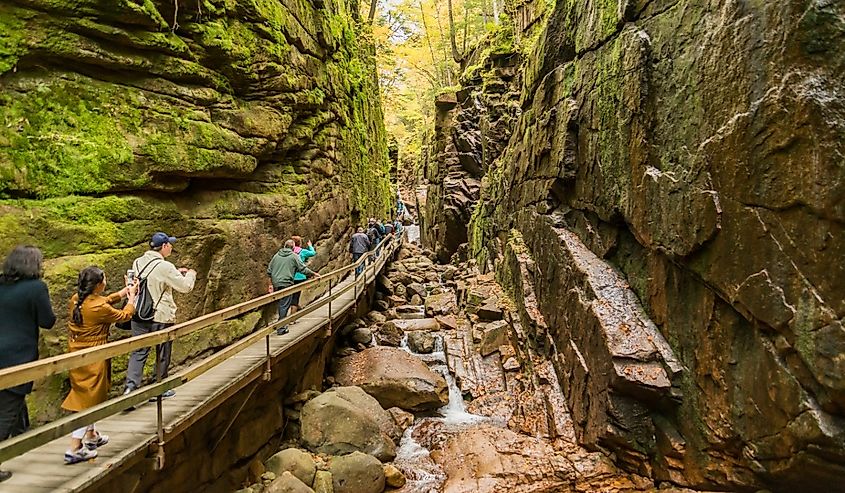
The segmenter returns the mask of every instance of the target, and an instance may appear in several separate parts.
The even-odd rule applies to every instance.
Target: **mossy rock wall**
[[[386,141],[368,27],[358,22],[358,2],[339,0],[75,1],[25,0],[0,3],[0,230],[0,252],[22,242],[41,246],[47,258],[46,278],[60,319],[54,331],[46,333],[42,356],[65,351],[67,306],[79,269],[92,264],[104,266],[114,288],[154,231],[163,230],[180,238],[173,257],[174,263],[198,269],[198,284],[190,295],[177,295],[180,321],[254,297],[266,291],[265,264],[285,239],[294,233],[312,239],[317,247],[316,268],[343,264],[348,231],[359,218],[386,212],[390,200]],[[217,328],[193,341],[177,342],[175,362],[179,364],[252,330],[258,321],[252,317]],[[40,383],[30,401],[36,422],[56,418],[66,385],[64,376]],[[115,360],[115,375],[120,377],[125,362]]]
[[[536,214],[546,226],[575,232],[589,249],[625,275],[632,289],[683,365],[677,406],[647,405],[645,417],[653,424],[654,442],[640,451],[639,471],[650,472],[656,479],[711,489],[792,491],[830,488],[840,490],[845,460],[845,327],[845,201],[845,3],[801,0],[783,2],[558,0],[534,51],[523,66],[522,112],[505,151],[486,173],[470,229],[470,251],[483,264],[498,263],[500,275],[511,281],[521,275],[503,262],[504,242],[514,232],[524,237],[532,258],[546,285],[537,287],[538,297],[566,287],[549,273],[565,271],[565,251],[535,237],[545,228],[518,220]],[[579,343],[577,329],[548,327],[557,351],[579,353],[587,365],[601,358]],[[578,320],[577,307],[540,299],[545,320]],[[620,430],[609,430],[599,444],[623,456],[634,444],[610,440]],[[575,422],[581,439],[590,422]]]

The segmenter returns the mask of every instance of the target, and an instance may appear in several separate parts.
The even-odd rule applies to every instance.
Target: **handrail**
[[[62,371],[99,362],[145,347],[150,347],[179,338],[215,324],[265,306],[286,296],[341,277],[372,256],[375,252],[369,252],[357,261],[315,278],[278,291],[177,324],[167,329],[131,337],[97,346],[38,360],[28,363],[0,369],[0,390],[12,387],[56,374]]]
[[[115,414],[195,379],[261,339],[270,335],[278,328],[297,320],[328,304],[366,280],[366,276],[362,276],[346,286],[317,300],[295,313],[274,322],[250,334],[221,350],[174,375],[129,394],[111,399],[95,406],[62,418],[4,441],[0,442],[0,463],[61,437],[80,427]],[[136,336],[92,349],[111,347],[106,350],[88,351],[89,358],[80,363],[69,357],[76,353],[71,353],[5,369],[0,372],[0,377],[17,383],[21,375],[31,374],[38,370],[44,371],[43,376],[51,375],[63,369],[91,364],[140,347],[147,347],[188,334],[200,329],[276,301],[282,297],[334,278],[355,268],[376,254],[375,249],[355,262],[315,279],[182,323],[160,332],[169,336],[163,339],[152,338],[148,335]],[[399,245],[395,235],[377,248],[381,258],[365,269],[379,271],[388,258]],[[131,340],[133,344],[118,344]],[[303,334],[297,341],[309,334]]]

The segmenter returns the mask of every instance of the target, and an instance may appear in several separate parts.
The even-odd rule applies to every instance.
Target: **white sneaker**
[[[82,443],[84,447],[90,450],[93,450],[104,445],[108,444],[109,440],[109,436],[98,433],[96,438],[92,440],[87,439],[83,439]]]
[[[75,451],[67,450],[65,453],[64,458],[65,464],[73,464],[86,461],[93,458],[97,457],[97,450],[90,450],[83,446],[79,449]]]

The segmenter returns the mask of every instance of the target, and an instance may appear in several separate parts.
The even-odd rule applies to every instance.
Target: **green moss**
[[[0,92],[1,121],[0,130],[0,144],[4,149],[0,156],[0,190],[25,191],[42,197],[80,193],[99,193],[108,189],[110,184],[109,176],[119,172],[120,168],[131,163],[133,159],[131,147],[122,133],[117,114],[127,109],[119,106],[107,94],[92,90],[86,94],[73,93],[63,81],[53,84],[41,84],[26,93]]]
[[[0,5],[0,75],[14,68],[20,56],[24,54],[27,50],[24,36],[25,32],[25,24],[17,14],[20,11],[4,5]]]
[[[0,201],[0,226],[6,234],[0,237],[0,251],[8,251],[17,243],[26,242],[38,245],[48,258],[69,255],[80,255],[118,247],[129,247],[143,242],[151,227],[146,224],[155,218],[158,222],[179,216],[175,208],[171,210],[163,203],[144,200],[140,198],[110,196],[99,198],[69,196],[45,200],[12,200]]]
[[[123,5],[132,11],[150,20],[153,24],[158,26],[161,29],[165,29],[169,28],[169,25],[158,10],[152,0],[143,0],[141,3],[130,0],[123,0]]]

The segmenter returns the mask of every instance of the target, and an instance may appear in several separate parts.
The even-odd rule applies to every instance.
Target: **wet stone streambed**
[[[390,491],[409,493],[620,491],[651,491],[657,487],[652,480],[620,471],[606,454],[587,451],[576,444],[574,431],[552,364],[525,343],[526,334],[492,275],[480,275],[472,265],[438,265],[414,245],[405,247],[379,280],[372,312],[341,329],[324,391],[306,391],[285,401],[286,433],[280,451],[262,463],[252,465],[243,493],[295,491],[302,492],[364,493]]]

